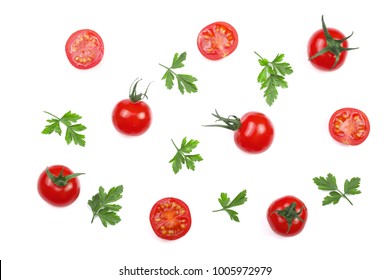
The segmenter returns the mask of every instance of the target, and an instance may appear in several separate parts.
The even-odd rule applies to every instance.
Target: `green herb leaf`
[[[333,203],[333,204],[337,204],[342,196],[341,194],[335,191],[331,191],[328,196],[325,197],[322,202],[322,205],[325,205]]]
[[[186,52],[183,52],[179,57],[178,53],[175,53],[172,64],[171,69],[175,69],[184,67],[183,61],[184,62],[186,60],[187,54]]]
[[[106,194],[104,188],[100,185],[98,193],[93,196],[91,200],[87,201],[93,213],[93,216],[91,222],[92,224],[96,216],[99,217],[104,227],[107,227],[107,224],[114,225],[120,222],[121,220],[117,213],[122,207],[116,204],[112,204],[110,203],[115,202],[122,198],[123,189],[122,185],[111,188]]]
[[[293,70],[288,62],[282,62],[285,54],[278,54],[272,62],[270,62],[266,59],[261,57],[256,51],[255,53],[259,58],[259,63],[263,68],[258,76],[257,81],[262,84],[260,90],[265,89],[264,96],[268,105],[271,106],[277,98],[278,94],[277,87],[286,88],[289,86],[285,80],[285,76],[293,73]]]
[[[168,163],[172,163],[172,168],[175,174],[177,174],[182,168],[182,164],[186,164],[187,169],[191,170],[195,170],[195,162],[199,162],[203,160],[203,159],[199,154],[195,154],[191,155],[190,153],[198,146],[199,142],[198,140],[190,139],[187,143],[187,139],[185,136],[182,140],[180,148],[178,148],[173,140],[171,140],[177,151],[175,155]]]
[[[344,186],[344,193],[347,194],[353,195],[360,194],[361,192],[361,191],[357,189],[360,187],[360,178],[356,177],[355,177],[350,180],[351,181],[347,180],[345,181]]]
[[[329,195],[324,198],[322,204],[323,205],[332,204],[330,203],[337,204],[343,196],[352,206],[353,204],[346,195],[354,195],[362,193],[358,189],[360,186],[360,178],[354,176],[350,181],[346,180],[344,184],[344,193],[339,189],[336,183],[336,178],[333,174],[329,173],[326,178],[322,177],[323,176],[313,178],[313,182],[317,185],[318,189],[321,190],[330,191]]]
[[[185,92],[190,93],[194,93],[198,91],[198,90],[195,84],[197,80],[196,78],[190,75],[186,74],[177,74],[171,70],[176,69],[184,67],[184,62],[187,56],[186,51],[181,54],[175,53],[171,67],[167,67],[161,64],[158,64],[168,70],[165,73],[162,78],[165,82],[166,87],[170,90],[173,88],[174,82],[173,82],[176,76],[179,91],[183,94]]]
[[[238,213],[235,211],[230,209],[230,208],[242,205],[243,204],[247,201],[247,196],[246,198],[247,191],[243,190],[231,201],[227,194],[228,193],[221,193],[220,198],[217,198],[219,202],[223,209],[215,210],[212,212],[226,211],[229,215],[231,220],[238,222],[240,221],[238,217]]]
[[[335,176],[330,173],[329,173],[326,178],[322,177],[317,177],[313,179],[315,184],[318,186],[318,189],[323,190],[337,190],[337,187],[336,180]]]
[[[50,123],[43,128],[42,134],[51,134],[54,132],[61,136],[62,134],[61,123],[67,127],[65,135],[65,140],[68,145],[72,142],[76,145],[85,146],[86,142],[85,141],[85,135],[78,132],[84,131],[87,128],[81,124],[77,124],[77,121],[81,119],[81,116],[70,111],[66,113],[60,118],[48,112],[43,111],[53,117],[52,119],[48,119],[47,122]]]

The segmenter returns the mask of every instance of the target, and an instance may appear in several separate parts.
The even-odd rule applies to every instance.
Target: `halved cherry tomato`
[[[307,219],[308,215],[308,211],[304,203],[299,199],[293,196],[288,195],[275,200],[269,207],[267,213],[267,219],[272,230],[276,233],[283,236],[292,236],[296,235],[302,231],[305,226]]]
[[[365,141],[369,134],[370,130],[370,124],[368,118],[365,113],[358,109],[352,108],[342,108],[333,113],[329,121],[329,131],[332,138],[341,143],[349,145],[358,145]]]
[[[156,202],[152,208],[150,214],[150,222],[153,230],[157,236],[163,239],[171,240],[175,240],[184,236],[190,229],[192,221],[190,211],[188,207],[184,202],[179,199],[171,197],[167,197],[169,198],[164,198]]]
[[[67,206],[71,204],[78,198],[80,191],[80,183],[77,177],[84,173],[73,173],[68,167],[61,165],[54,165],[47,168],[43,171],[39,177],[38,182],[38,192],[42,199],[48,203],[54,206],[61,207]]]
[[[66,54],[71,64],[75,67],[79,69],[88,69],[93,67],[100,63],[103,57],[104,53],[104,45],[102,40],[98,33],[92,30],[86,29],[75,31],[66,42],[65,48]]]
[[[197,40],[197,44],[198,48],[202,55],[208,59],[213,60],[218,60],[223,58],[229,55],[237,48],[238,42],[238,35],[234,27],[229,24],[225,22],[215,22],[203,28],[199,34]]]

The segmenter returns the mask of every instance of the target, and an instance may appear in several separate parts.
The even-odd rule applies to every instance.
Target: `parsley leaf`
[[[107,227],[108,224],[113,225],[118,224],[121,220],[117,213],[122,207],[116,204],[111,204],[117,201],[122,198],[123,186],[119,184],[119,186],[111,188],[107,194],[102,186],[99,187],[99,192],[93,196],[91,200],[88,201],[89,207],[90,205],[93,215],[91,222],[92,224],[96,216],[99,217],[104,227]]]
[[[259,61],[260,65],[264,67],[258,76],[257,80],[261,85],[261,90],[265,88],[264,95],[266,99],[266,103],[271,106],[277,98],[278,92],[276,87],[286,88],[289,86],[285,80],[285,76],[294,73],[289,63],[283,62],[284,54],[278,54],[273,61],[270,62],[266,59],[262,57],[256,52],[254,53],[260,58]]]
[[[198,162],[203,160],[203,158],[198,154],[190,154],[197,146],[200,142],[197,140],[192,139],[187,142],[187,138],[185,136],[182,140],[180,148],[177,147],[175,143],[171,138],[171,140],[177,151],[175,155],[168,163],[172,163],[172,168],[175,174],[177,174],[182,168],[182,164],[186,165],[187,169],[194,170],[195,170],[195,162]]]
[[[60,118],[48,112],[43,111],[53,117],[52,119],[48,119],[47,122],[50,123],[43,128],[42,134],[51,134],[54,132],[61,136],[62,134],[62,130],[60,125],[61,123],[67,127],[65,135],[65,140],[68,145],[73,141],[75,145],[79,145],[84,147],[86,143],[85,140],[85,135],[78,133],[85,130],[87,128],[81,124],[77,124],[77,121],[81,119],[81,116],[70,111],[66,113]]]
[[[226,211],[229,215],[231,220],[238,222],[240,222],[239,217],[238,219],[238,214],[236,211],[229,209],[243,204],[247,201],[247,196],[246,198],[247,191],[243,190],[231,201],[227,194],[228,193],[221,193],[220,198],[218,198],[218,200],[223,209],[215,210],[212,212]]]
[[[333,174],[329,173],[326,178],[322,177],[323,176],[313,178],[314,183],[318,186],[318,189],[323,190],[330,191],[329,195],[323,199],[322,205],[327,205],[332,203],[337,204],[342,197],[346,199],[351,205],[353,205],[346,195],[354,195],[362,193],[358,189],[360,186],[360,178],[354,177],[350,180],[345,180],[344,185],[344,192],[340,191],[337,185],[335,176]]]
[[[177,74],[171,70],[176,69],[184,67],[183,62],[186,60],[187,52],[180,53],[182,54],[175,53],[171,67],[167,67],[161,64],[158,64],[168,70],[165,73],[162,78],[165,82],[166,87],[170,90],[172,89],[174,84],[173,82],[175,78],[177,79],[178,87],[181,93],[184,94],[184,92],[190,93],[194,93],[198,90],[195,84],[197,80],[196,78],[190,75],[186,74]]]

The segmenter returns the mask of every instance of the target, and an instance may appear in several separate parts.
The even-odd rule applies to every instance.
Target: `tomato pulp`
[[[225,22],[215,22],[204,27],[200,32],[197,39],[197,44],[198,48],[202,55],[208,59],[213,60],[218,60],[223,58],[231,54],[237,48],[238,42],[238,36],[237,32],[233,26]]]
[[[88,69],[93,67],[99,64],[103,58],[104,52],[104,46],[103,41],[99,34],[92,30],[88,29],[83,29],[75,32],[70,36],[66,43],[65,48],[66,54],[68,59],[73,66],[79,69]]]
[[[329,131],[332,138],[341,143],[349,145],[358,145],[364,142],[368,136],[370,131],[370,125],[369,120],[365,113],[358,109],[352,108],[343,108],[334,112],[329,121]]]
[[[175,240],[182,237],[187,234],[190,229],[191,225],[191,216],[189,208],[182,200],[171,197],[167,197],[169,198],[164,198],[156,202],[152,208],[150,214],[150,222],[153,230],[157,236],[163,239],[170,240]]]

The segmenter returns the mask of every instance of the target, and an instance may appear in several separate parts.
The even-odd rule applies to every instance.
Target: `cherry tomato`
[[[341,143],[349,145],[358,145],[364,142],[368,136],[370,131],[370,124],[368,118],[365,113],[358,109],[352,108],[342,108],[333,113],[329,121],[329,131],[332,138]]]
[[[238,35],[234,27],[229,24],[225,22],[215,22],[204,27],[200,32],[198,36],[197,43],[198,48],[202,55],[208,59],[213,60],[218,60],[223,58],[229,55],[237,48],[238,42]]]
[[[79,69],[88,69],[93,67],[100,63],[103,57],[104,53],[104,45],[102,40],[98,33],[92,30],[87,29],[83,29],[75,32],[70,36],[66,43],[65,48],[66,54],[71,64],[75,67]]]
[[[225,123],[224,125],[217,124],[215,125],[205,125],[211,127],[220,127],[228,129],[234,131],[234,139],[236,146],[242,150],[242,151],[255,154],[256,153],[260,153],[266,151],[271,145],[273,141],[274,135],[274,129],[272,124],[268,117],[261,113],[257,112],[249,112],[243,115],[241,119],[233,115],[226,118],[219,115],[217,111],[212,115],[217,118],[217,122],[219,121]]]
[[[142,100],[146,95],[148,89],[143,93],[137,94],[136,89],[137,85],[140,80],[138,79],[133,82],[130,88],[130,94],[128,99],[125,99],[117,103],[113,110],[112,115],[112,119],[114,127],[121,133],[126,135],[133,136],[137,136],[142,134],[146,132],[149,128],[151,124],[152,119],[152,115],[150,107]]]
[[[313,34],[309,40],[307,50],[309,59],[313,66],[321,70],[325,70],[326,71],[339,69],[344,63],[347,55],[347,51],[352,50],[357,48],[349,48],[347,39],[351,37],[352,35],[345,37],[343,33],[338,30],[334,28],[327,28],[322,17],[323,29],[317,31]]]
[[[54,206],[62,207],[67,206],[71,204],[78,198],[80,191],[80,183],[77,176],[84,174],[82,173],[73,173],[68,167],[61,165],[53,165],[44,170],[39,177],[38,182],[38,192],[42,199],[48,203]]]
[[[272,124],[268,117],[261,113],[257,112],[249,112],[241,117],[241,126],[235,131],[234,136],[234,140],[237,146],[242,150],[249,153],[260,153],[266,151],[271,145],[273,141],[274,135],[274,129]]]
[[[150,214],[150,222],[153,230],[157,236],[163,239],[170,240],[175,240],[184,236],[190,229],[192,221],[190,211],[188,207],[184,202],[179,199],[171,197],[167,197],[169,198],[164,198],[156,202],[152,208]]]
[[[280,198],[271,203],[268,209],[267,214],[267,219],[270,226],[274,232],[280,235],[285,236],[293,236],[298,234],[302,231],[305,226],[307,219],[308,215],[308,211],[304,203],[299,199],[293,196],[289,195]]]

